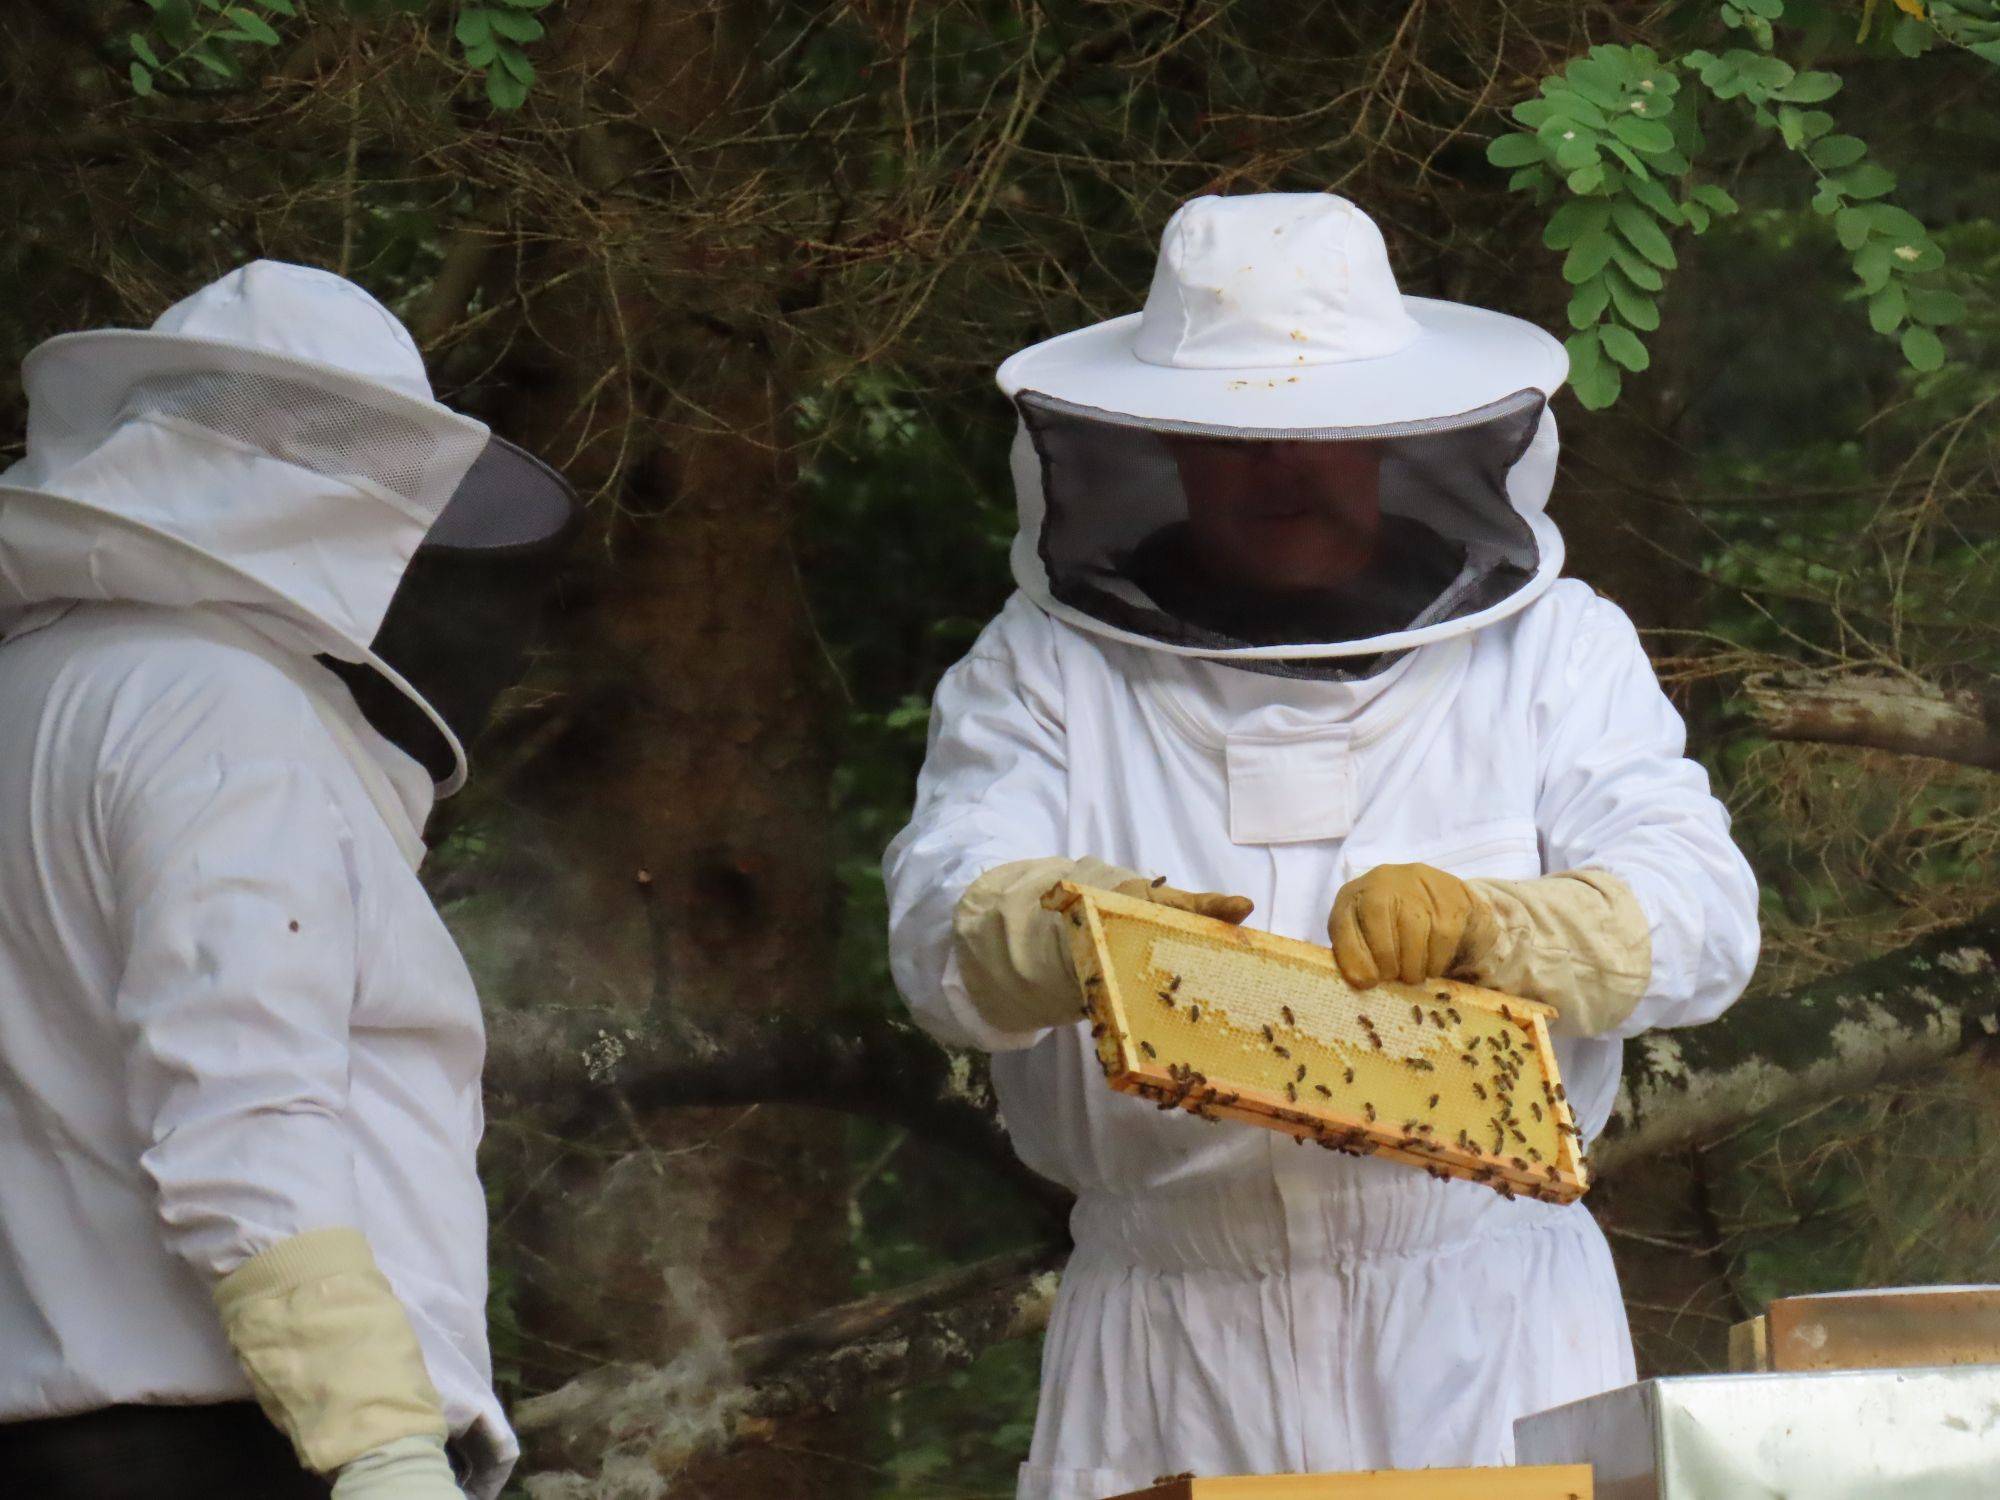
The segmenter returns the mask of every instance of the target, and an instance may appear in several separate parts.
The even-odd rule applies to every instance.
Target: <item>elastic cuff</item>
[[[213,1291],[216,1304],[225,1320],[235,1308],[250,1299],[272,1293],[288,1291],[328,1276],[352,1272],[372,1273],[377,1268],[367,1237],[352,1227],[332,1227],[300,1233],[252,1257],[220,1280]]]

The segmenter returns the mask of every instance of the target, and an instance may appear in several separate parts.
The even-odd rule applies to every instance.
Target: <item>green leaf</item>
[[[1511,168],[1538,162],[1543,158],[1542,145],[1536,136],[1517,132],[1497,137],[1487,147],[1487,160],[1496,167]]]
[[[265,46],[277,46],[281,40],[280,36],[264,19],[245,7],[240,5],[230,7],[225,13],[248,39]]]
[[[1603,139],[1601,144],[1613,157],[1625,167],[1628,175],[1634,182],[1651,184],[1651,172],[1635,153],[1614,137]]]
[[[1842,88],[1842,80],[1834,73],[1818,71],[1797,72],[1776,96],[1795,103],[1815,103],[1833,97]]]
[[[541,38],[546,34],[542,23],[530,15],[496,10],[487,13],[490,26],[493,32],[509,40],[519,43],[531,42]]]
[[[1690,201],[1682,206],[1682,211],[1691,230],[1697,235],[1704,234],[1709,227],[1711,222],[1708,210],[1698,203]]]
[[[293,0],[255,0],[256,3],[271,12],[284,17],[293,18],[297,17],[297,10]]]
[[[1664,269],[1674,269],[1678,263],[1671,243],[1654,218],[1636,202],[1622,200],[1613,204],[1612,212],[1614,223],[1629,243],[1650,261]]]
[[[1610,232],[1599,230],[1580,237],[1571,247],[1565,259],[1563,273],[1565,280],[1573,285],[1580,285],[1596,278],[1611,259],[1617,247]]]
[[[234,79],[239,76],[238,70],[219,50],[208,42],[189,49],[188,56],[205,69],[216,76],[226,79]]]
[[[1726,216],[1737,212],[1738,206],[1732,196],[1718,185],[1704,183],[1693,186],[1689,191],[1689,197],[1719,216]]]
[[[1660,318],[1656,300],[1637,290],[1615,267],[1609,270],[1605,279],[1609,285],[1613,302],[1624,321],[1639,330],[1649,332],[1658,329]]]
[[[1664,279],[1659,270],[1639,255],[1622,244],[1614,244],[1612,261],[1635,286],[1650,292],[1658,292],[1664,288]]]
[[[491,41],[492,31],[489,12],[478,9],[467,9],[460,14],[455,30],[455,36],[462,46],[469,48]]]
[[[1832,179],[1848,197],[1859,199],[1878,197],[1892,190],[1897,183],[1893,173],[1876,163],[1864,162],[1833,174]]]
[[[1858,207],[1843,207],[1834,216],[1834,225],[1837,236],[1844,249],[1851,252],[1856,251],[1866,242],[1870,231],[1870,223],[1865,209]]]
[[[1874,232],[1907,243],[1913,243],[1927,239],[1928,231],[1915,215],[1893,204],[1877,202],[1864,205],[1857,210],[1865,219]]]
[[[1567,249],[1587,234],[1602,232],[1610,224],[1610,205],[1602,199],[1572,199],[1561,205],[1550,217],[1543,234],[1544,244],[1551,249]]]
[[[154,91],[153,72],[144,64],[135,60],[130,64],[130,79],[134,92],[140,97],[150,97]]]
[[[1534,97],[1523,101],[1513,107],[1511,114],[1520,123],[1532,130],[1539,130],[1559,116],[1551,103],[1544,98]]]
[[[1843,199],[1838,189],[1830,184],[1822,184],[1815,194],[1811,204],[1813,211],[1823,217],[1837,214],[1843,205]]]
[[[1949,325],[1963,320],[1967,312],[1966,302],[1957,294],[1948,290],[1928,289],[1910,289],[1906,296],[1908,315],[1919,323],[1934,325]]]
[[[1610,124],[1610,131],[1633,149],[1651,154],[1669,151],[1675,146],[1672,133],[1665,125],[1627,113],[1615,117]]]
[[[490,67],[497,62],[499,55],[499,44],[490,37],[485,41],[465,48],[464,52],[465,60],[469,66],[482,69]]]
[[[1605,184],[1606,176],[1603,166],[1593,164],[1581,168],[1571,173],[1567,179],[1567,184],[1572,192],[1581,195],[1588,195],[1596,192]]]
[[[1604,111],[1586,97],[1570,87],[1559,77],[1543,81],[1542,95],[1549,100],[1559,116],[1588,125],[1595,130],[1604,130],[1609,123]]]
[[[1901,245],[1893,247],[1892,253],[1903,274],[1908,275],[1936,270],[1944,264],[1945,258],[1941,249],[1931,240],[1925,239],[1913,245]]]
[[[1829,135],[1811,144],[1806,151],[1807,158],[1816,167],[1829,171],[1852,165],[1866,156],[1866,144],[1858,138],[1846,135]]]
[[[527,86],[514,77],[502,67],[488,69],[485,76],[487,98],[498,111],[510,112],[518,108],[527,99],[528,91]]]
[[[1937,334],[1927,327],[1912,326],[1905,329],[1901,338],[1901,349],[1908,363],[1919,371],[1928,372],[1938,369],[1944,363],[1945,349]]]
[[[1934,36],[1931,28],[1923,22],[1911,17],[1905,16],[1900,18],[1891,34],[1894,45],[1907,57],[1920,57],[1931,45]]]
[[[1787,106],[1779,109],[1776,116],[1781,138],[1789,149],[1798,150],[1805,146],[1806,139],[1799,111]]]
[[[1868,308],[1871,325],[1878,334],[1888,335],[1902,324],[1906,309],[1904,288],[1893,280],[1870,298]]]
[[[500,0],[501,3],[518,10],[537,11],[547,8],[553,0]]]
[[[1599,330],[1594,329],[1571,335],[1565,342],[1571,364],[1571,382],[1581,404],[1592,410],[1602,409],[1616,402],[1622,383],[1620,372],[1604,357]]]
[[[1601,158],[1595,137],[1572,130],[1564,133],[1557,141],[1554,148],[1554,159],[1557,167],[1566,172],[1575,172],[1598,163]]]
[[[1585,328],[1598,321],[1608,305],[1611,293],[1609,275],[1593,279],[1581,286],[1571,298],[1567,310],[1568,319],[1574,328]]]
[[[1736,0],[1742,10],[1769,20],[1775,21],[1782,18],[1784,10],[1784,0]]]
[[[536,74],[532,63],[526,54],[515,48],[508,47],[500,49],[499,56],[500,64],[519,82],[524,85],[531,85],[535,80]]]
[[[1615,324],[1605,324],[1600,331],[1605,352],[1628,370],[1638,374],[1648,368],[1651,359],[1642,341],[1630,330]]]
[[[150,41],[143,33],[133,32],[128,39],[129,46],[136,57],[150,69],[159,69],[162,65]]]
[[[1633,197],[1658,217],[1671,224],[1678,225],[1684,222],[1683,210],[1659,183],[1649,180],[1635,180],[1628,183],[1628,189]]]
[[[1870,241],[1855,253],[1852,262],[1853,268],[1864,289],[1872,294],[1887,284],[1891,273],[1890,247],[1881,241]]]
[[[1546,190],[1550,182],[1548,174],[1540,163],[1519,168],[1509,176],[1508,187],[1510,191],[1520,191],[1534,189],[1539,195]]]

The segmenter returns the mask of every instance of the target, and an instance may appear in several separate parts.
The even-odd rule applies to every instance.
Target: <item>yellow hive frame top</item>
[[[1588,1190],[1588,1170],[1548,1032],[1552,1008],[1456,981],[1386,982],[1364,991],[1349,986],[1326,948],[1065,881],[1044,898],[1070,925],[1073,957],[1100,1064],[1112,1088],[1214,1121],[1231,1119],[1280,1131],[1345,1154],[1375,1156],[1545,1201],[1572,1201]]]

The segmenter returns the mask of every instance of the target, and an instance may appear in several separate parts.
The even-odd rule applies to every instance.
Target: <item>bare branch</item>
[[[1849,745],[1941,759],[1990,770],[2000,769],[2000,697],[1970,690],[1948,690],[1902,678],[1872,675],[1787,672],[1758,675],[1745,681],[1744,688],[1752,720],[1772,738]]]

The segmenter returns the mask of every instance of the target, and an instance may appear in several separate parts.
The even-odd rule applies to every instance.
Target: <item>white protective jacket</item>
[[[317,1227],[359,1227],[412,1320],[449,1423],[475,1464],[477,1493],[496,1493],[517,1448],[493,1392],[485,1326],[485,1206],[474,1163],[482,1122],[483,1025],[470,974],[341,739],[365,745],[389,764],[408,759],[370,728],[332,673],[281,649],[232,610],[84,603],[0,645],[0,1212],[0,1421],[83,1411],[114,1403],[198,1403],[251,1396],[210,1299],[214,1280],[270,1246]],[[322,719],[329,710],[345,717],[338,737]]]
[[[953,970],[953,907],[977,875],[999,864],[1040,855],[1093,856],[1191,888],[1243,894],[1257,902],[1251,924],[1318,943],[1340,884],[1381,862],[1422,861],[1463,876],[1526,877],[1590,864],[1628,883],[1649,919],[1654,971],[1645,998],[1615,1036],[1558,1042],[1570,1096],[1587,1135],[1602,1129],[1618,1086],[1622,1035],[1713,1019],[1745,985],[1757,953],[1756,886],[1626,616],[1580,583],[1563,580],[1508,620],[1409,652],[1377,676],[1353,682],[1287,680],[1107,639],[1058,621],[1018,594],[940,684],[914,818],[887,854],[894,976],[921,1023],[945,1043],[991,1050],[999,1102],[1023,1160],[1076,1192],[1073,1255],[1046,1340],[1040,1413],[1020,1500],[1090,1500],[1139,1488],[1161,1473],[1243,1474],[1493,1464],[1509,1460],[1514,1418],[1633,1380],[1633,1355],[1608,1245],[1585,1208],[1514,1200],[1377,1161],[1297,1148],[1280,1134],[1160,1111],[1105,1088],[1081,1025],[1007,1035],[981,1021]]]

